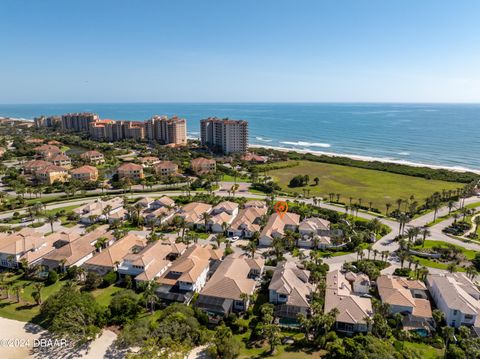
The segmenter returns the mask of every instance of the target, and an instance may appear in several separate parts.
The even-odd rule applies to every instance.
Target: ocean
[[[120,120],[146,120],[155,114],[176,115],[187,119],[187,130],[190,137],[199,137],[199,120],[210,116],[227,117],[249,121],[250,144],[312,152],[345,155],[369,160],[374,159],[410,164],[420,164],[458,169],[480,170],[480,104],[365,104],[289,103],[155,103],[89,104],[43,104],[21,105],[0,105],[0,116],[31,119],[39,115],[59,115],[70,112],[92,111],[99,114],[101,118]]]

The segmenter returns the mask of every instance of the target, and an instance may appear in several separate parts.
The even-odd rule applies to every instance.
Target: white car
[[[231,237],[230,240],[231,242],[235,242],[239,240],[240,238],[237,236],[233,236],[235,237]]]

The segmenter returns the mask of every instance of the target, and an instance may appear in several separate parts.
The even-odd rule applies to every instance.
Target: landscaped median
[[[418,264],[423,266],[445,270],[450,270],[455,268],[455,271],[466,271],[471,264],[471,260],[475,258],[476,251],[464,248],[458,245],[436,240],[426,240],[422,245],[418,245],[411,247],[412,262],[418,261]]]

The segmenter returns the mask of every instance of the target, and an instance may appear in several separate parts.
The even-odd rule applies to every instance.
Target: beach
[[[62,358],[66,359],[73,358],[96,359],[107,357],[112,358],[123,358],[123,355],[112,350],[112,345],[116,338],[116,334],[109,330],[103,330],[102,335],[92,342],[87,350],[72,351],[65,345],[61,342],[50,341],[51,337],[44,329],[34,324],[3,318],[0,317],[0,358],[5,359],[23,359],[27,358],[44,359],[53,359]]]

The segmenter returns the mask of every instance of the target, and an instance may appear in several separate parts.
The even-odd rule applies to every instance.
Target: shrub
[[[58,275],[56,271],[52,270],[51,269],[48,273],[48,275],[46,281],[46,285],[50,285],[55,284],[58,280]]]

